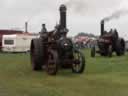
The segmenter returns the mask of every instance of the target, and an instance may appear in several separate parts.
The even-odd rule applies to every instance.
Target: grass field
[[[128,53],[124,56],[120,57],[114,56],[111,58],[107,58],[98,56],[98,54],[96,58],[91,58],[89,52],[89,50],[82,50],[85,54],[86,58],[86,69],[84,73],[79,75],[75,74],[72,73],[71,70],[60,70],[58,74],[55,76],[50,76],[45,73],[47,72],[35,72],[31,70],[31,67],[29,57],[30,59],[29,54],[0,54],[0,96],[128,96]]]

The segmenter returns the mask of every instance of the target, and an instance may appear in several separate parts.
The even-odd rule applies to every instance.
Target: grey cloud
[[[0,24],[0,28],[4,28],[19,27],[23,29],[24,27],[24,22],[27,20],[29,23],[29,31],[33,32],[37,32],[40,31],[41,23],[47,23],[47,26],[49,30],[53,29],[54,25],[59,21],[59,15],[58,8],[61,3],[66,3],[66,4],[68,7],[68,28],[70,29],[70,33],[68,34],[75,34],[81,31],[87,32],[91,32],[97,34],[98,34],[100,30],[100,26],[99,23],[102,18],[107,16],[111,15],[111,13],[115,11],[116,7],[117,9],[118,7],[122,1],[123,0],[0,0],[0,7],[1,15],[0,19],[1,23]],[[91,28],[91,24],[93,27],[95,28]]]
[[[100,13],[101,15],[101,12],[107,11],[113,8],[113,7],[117,7],[121,1],[119,0],[110,0],[112,1],[108,0],[67,0],[69,1],[65,1],[65,3],[70,9],[76,13],[83,14],[95,14]]]

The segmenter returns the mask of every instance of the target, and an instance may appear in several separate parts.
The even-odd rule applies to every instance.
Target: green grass
[[[89,50],[82,50],[85,54],[86,58],[86,69],[84,73],[79,75],[78,74],[74,74],[69,70],[60,70],[56,76],[50,76],[45,73],[47,72],[36,72],[32,71],[30,62],[29,57],[30,59],[29,54],[0,54],[0,96],[128,96],[128,53],[124,56],[120,57],[114,56],[111,58],[106,57],[102,57],[97,55],[96,58],[92,58],[91,59]]]

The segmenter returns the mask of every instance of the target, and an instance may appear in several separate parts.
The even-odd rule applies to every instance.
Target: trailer
[[[35,36],[27,34],[14,34],[10,35],[3,35],[2,40],[2,51],[5,52],[15,52],[13,53],[18,52],[29,52],[30,50],[30,43],[33,38],[37,38],[37,36]]]
[[[2,50],[2,39],[3,35],[7,35],[16,34],[23,34],[23,31],[18,30],[14,30],[4,29],[0,29],[0,53]]]

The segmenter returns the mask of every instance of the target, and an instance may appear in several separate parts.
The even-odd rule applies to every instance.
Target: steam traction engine
[[[59,68],[68,68],[72,69],[72,72],[77,73],[82,73],[84,71],[85,65],[85,58],[83,54],[78,50],[75,48],[74,47],[72,42],[71,39],[67,38],[67,34],[68,30],[66,27],[66,7],[65,5],[61,5],[60,8],[60,21],[59,25],[56,25],[55,29],[53,31],[49,32],[48,33],[44,23],[42,26],[43,27],[41,32],[40,33],[40,37],[37,39],[33,39],[31,42],[31,47],[30,51],[31,59],[33,70],[37,70],[36,71],[44,69],[46,70],[48,74],[53,75],[55,75],[57,72]]]
[[[94,45],[91,49],[91,56],[94,57],[95,57],[95,53],[97,52],[98,53],[102,56],[107,56],[111,57],[112,56],[112,52],[116,52],[117,56],[119,56],[124,55],[125,51],[125,42],[123,38],[119,38],[118,33],[116,29],[114,30],[111,29],[110,32],[108,32],[104,31],[104,20],[102,20],[101,23],[101,35],[98,39],[97,41],[97,45],[99,50],[96,50],[96,46]]]

